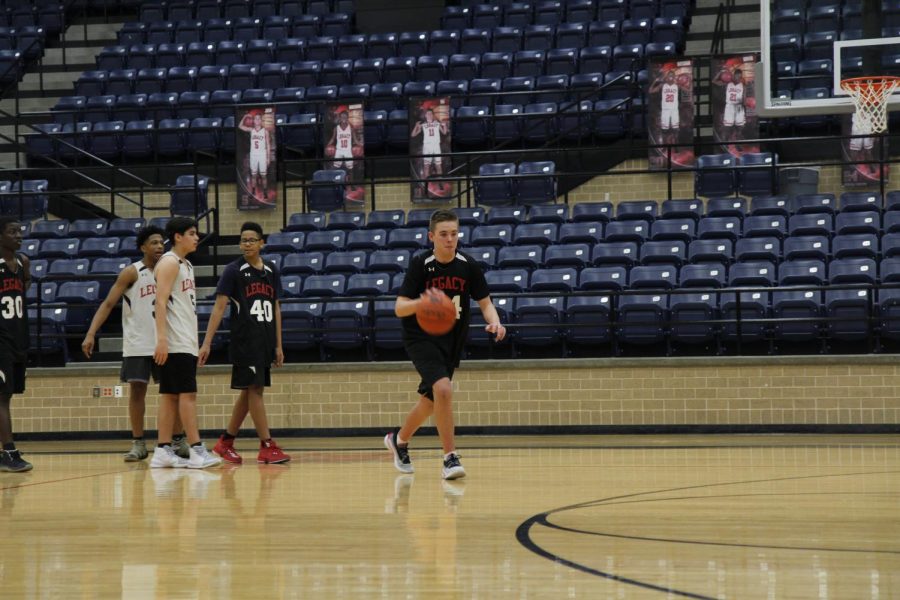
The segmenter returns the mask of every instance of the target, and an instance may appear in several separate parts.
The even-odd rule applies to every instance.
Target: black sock
[[[10,442],[12,443],[4,443],[3,446],[3,450],[8,451],[15,451],[16,449],[15,443]]]
[[[170,441],[169,443],[159,443],[158,446],[160,448],[164,448],[171,445]]]
[[[223,440],[227,441],[236,439],[236,435],[231,435],[226,429],[222,435]]]
[[[134,436],[133,441],[138,442],[144,441],[142,436],[139,437],[135,437]]]
[[[182,433],[173,435],[173,441],[179,441],[187,436],[186,435],[183,431]]]
[[[196,443],[191,445],[192,448],[198,448],[202,446],[202,442],[198,442]]]

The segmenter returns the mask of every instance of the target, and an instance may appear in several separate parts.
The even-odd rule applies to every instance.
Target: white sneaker
[[[465,477],[466,473],[460,462],[458,454],[452,451],[443,462],[442,475],[443,479],[448,480],[452,480]]]
[[[187,474],[185,470],[181,469],[152,469],[150,472],[154,487],[156,496],[162,498],[176,496],[176,484],[180,478]]]
[[[161,447],[157,446],[154,450],[153,456],[150,462],[150,468],[183,468],[188,466],[188,461],[177,456],[171,446],[167,446]]]
[[[222,475],[209,471],[195,470],[187,473],[187,477],[189,485],[189,494],[191,498],[198,499],[206,499],[209,484],[220,480]]]
[[[209,453],[204,445],[202,443],[198,446],[190,446],[190,457],[187,462],[187,467],[194,469],[202,469],[219,465],[222,461],[222,459]]]

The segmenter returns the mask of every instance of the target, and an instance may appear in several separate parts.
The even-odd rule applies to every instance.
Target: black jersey
[[[433,340],[445,348],[447,354],[458,360],[466,339],[469,321],[471,300],[480,301],[489,295],[488,288],[483,273],[477,263],[471,256],[458,251],[452,261],[446,264],[440,263],[434,255],[433,249],[413,256],[398,295],[414,299],[418,297],[427,289],[433,287],[441,290],[452,300],[457,309],[457,323],[451,331],[442,336],[430,336],[421,329],[414,315],[402,319],[404,340],[409,343],[425,339]]]
[[[216,290],[217,295],[226,295],[230,301],[231,309],[229,353],[233,364],[239,366],[269,365],[274,361],[276,344],[275,304],[282,294],[280,276],[274,264],[263,260],[263,270],[256,269],[242,257],[227,265],[221,277]]]
[[[29,344],[29,331],[25,306],[26,269],[20,256],[15,255],[15,272],[10,268],[6,261],[0,259],[0,345],[3,351],[10,352],[15,360],[25,360]]]

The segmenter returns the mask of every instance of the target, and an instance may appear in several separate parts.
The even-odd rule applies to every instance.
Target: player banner
[[[411,198],[413,202],[449,199],[453,194],[453,187],[450,182],[428,180],[448,172],[451,167],[449,157],[439,155],[449,153],[451,148],[450,103],[449,96],[438,98],[412,98],[408,106],[410,140],[409,147],[411,167]]]
[[[757,58],[754,53],[711,58],[711,97],[714,139],[722,145],[722,151],[738,157],[745,153],[759,152],[759,146],[755,144],[737,144],[742,140],[759,138],[759,131],[755,97],[754,70]]]
[[[276,151],[275,106],[258,106],[237,109],[235,138],[236,156],[236,174],[238,202],[238,210],[250,210],[275,208],[277,204],[277,188],[275,155]]]
[[[890,171],[889,164],[874,164],[870,161],[878,161],[880,156],[889,157],[887,136],[873,135],[871,128],[867,123],[860,121],[855,112],[842,115],[842,136],[865,136],[863,137],[844,137],[841,144],[843,161],[842,170],[842,184],[847,187],[865,187],[879,184],[883,175],[885,183],[889,182]]]
[[[648,133],[650,138],[649,165],[651,170],[668,168],[670,157],[672,167],[693,167],[696,158],[693,147],[694,129],[693,61],[689,59],[681,60],[650,60],[649,70],[650,74],[648,91]],[[669,147],[652,147],[664,144]]]
[[[364,178],[365,174],[364,155],[364,108],[362,103],[350,104],[344,103],[326,104],[325,121],[323,129],[325,154],[326,161],[323,168],[344,170],[347,174],[344,197],[345,207],[361,208],[365,203],[365,193]]]

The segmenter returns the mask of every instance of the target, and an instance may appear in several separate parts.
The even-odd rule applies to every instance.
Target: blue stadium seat
[[[747,205],[746,201],[740,198],[709,198],[707,204],[706,217],[727,217],[731,216],[743,219],[747,211]]]
[[[685,242],[681,240],[667,240],[665,241],[648,241],[643,243],[640,250],[640,262],[645,265],[654,264],[668,264],[679,266],[686,260],[687,251]]]
[[[517,203],[526,205],[555,202],[557,194],[556,186],[555,165],[552,161],[539,161],[535,162],[521,162],[518,168],[518,173],[521,177],[517,181],[515,186]]]
[[[616,208],[616,219],[620,221],[631,220],[642,220],[651,223],[658,217],[659,204],[655,201],[649,200],[647,201],[627,201],[619,202]]]
[[[646,221],[638,220],[631,220],[621,221],[609,222],[606,228],[606,241],[632,241],[638,243],[642,243],[649,235],[650,226]]]
[[[322,312],[322,302],[283,302],[281,306],[283,335],[283,348],[288,351],[309,350],[317,347],[319,343],[319,337],[317,332],[320,326],[319,322]]]
[[[387,231],[383,229],[366,229],[364,230],[349,231],[347,239],[346,247],[351,250],[360,249],[372,251],[385,248],[387,243]]]
[[[107,80],[106,91],[107,94],[116,96],[127,95],[134,93],[134,89],[137,78],[137,70],[133,69],[114,69],[109,71],[109,75]]]
[[[575,222],[571,223],[564,223],[560,226],[559,233],[559,244],[585,243],[592,246],[603,239],[604,233],[604,224],[601,222]]]
[[[819,235],[810,235],[806,236],[793,236],[785,238],[783,251],[785,260],[810,259],[824,261],[828,260],[830,253],[830,245],[828,237]]]
[[[535,244],[526,244],[528,245],[510,246],[501,247],[497,253],[496,260],[496,266],[501,269],[520,268],[524,268],[530,271],[534,270],[540,267],[543,261],[544,250],[543,246]]]
[[[421,228],[409,228],[405,228],[392,230],[388,235],[388,241],[387,248],[394,250],[399,249],[418,250],[427,247],[429,243],[427,229]]]
[[[693,240],[696,234],[696,223],[693,219],[687,218],[674,218],[670,219],[662,219],[654,221],[651,225],[650,234],[650,239],[657,241],[668,240],[679,240],[685,243],[688,243]]]
[[[80,334],[86,332],[100,300],[100,284],[96,281],[68,281],[60,284],[57,290],[55,301],[65,303],[67,308],[65,324],[67,333],[75,333]]]
[[[556,268],[569,267],[577,269],[585,268],[591,264],[591,246],[594,244],[582,243],[571,243],[565,244],[554,245],[547,247],[544,257],[544,266],[551,268]]]
[[[737,263],[732,265],[729,270],[728,277],[728,283],[729,287],[769,287],[774,285],[776,280],[776,270],[774,264],[766,261],[752,261],[754,262]]]
[[[366,217],[365,212],[351,211],[345,212],[336,212],[331,214],[327,225],[325,229],[353,230],[363,228],[366,223]]]
[[[342,274],[333,274],[329,275],[311,275],[304,280],[302,295],[304,297],[330,297],[343,295],[346,284],[346,277]]]
[[[860,257],[876,259],[878,256],[878,250],[879,240],[877,235],[872,233],[866,234],[856,234],[838,235],[833,238],[832,243],[832,253],[835,258]]]
[[[776,264],[781,259],[781,244],[778,237],[749,237],[737,240],[735,250],[735,259],[740,262],[757,261],[768,261]]]
[[[777,340],[792,342],[807,342],[817,340],[820,336],[820,318],[822,314],[822,291],[784,290],[774,292],[772,299],[773,315],[776,319],[773,329]]]
[[[743,224],[743,235],[746,237],[771,237],[782,238],[786,236],[787,232],[787,218],[779,215],[759,215],[745,218]]]
[[[305,237],[303,232],[275,232],[268,235],[265,241],[265,247],[268,252],[303,252]]]
[[[718,155],[706,155],[698,157],[697,164],[698,169],[695,173],[695,192],[698,196],[713,197],[729,196],[735,194],[734,159],[730,154],[720,154]]]
[[[349,251],[333,251],[327,254],[325,260],[324,272],[327,274],[336,273],[341,273],[350,274],[362,272],[366,268],[367,260],[367,253],[362,250],[357,250]]]
[[[834,223],[834,230],[837,235],[869,233],[879,234],[881,230],[881,217],[879,212],[875,211],[869,211],[861,212],[842,212],[836,215]]]
[[[3,207],[4,214],[11,215],[26,221],[38,218],[45,218],[48,210],[49,199],[47,194],[48,186],[48,180],[22,180],[13,182],[8,188],[8,196],[4,198]],[[60,235],[67,235],[67,229],[58,228],[54,231]],[[38,237],[32,227],[32,237]]]
[[[824,262],[816,260],[786,260],[779,265],[778,272],[778,279],[779,285],[824,285],[827,280],[827,274]]]
[[[723,264],[709,263],[702,263],[700,264],[688,264],[684,265],[680,268],[678,276],[679,286],[683,288],[692,288],[696,287],[707,288],[720,288],[726,286],[726,269]]]
[[[89,219],[80,219],[70,222],[68,234],[71,237],[83,238],[90,237],[101,237],[105,235],[107,228],[107,220],[98,218],[93,218]]]
[[[507,52],[487,52],[482,55],[480,59],[480,77],[485,80],[502,80],[511,76],[512,72],[512,61],[513,53]],[[494,89],[495,86],[491,85],[491,91],[500,91]],[[517,103],[524,103],[520,98]]]
[[[527,223],[515,227],[512,242],[517,245],[532,244],[538,244],[542,246],[548,246],[556,242],[558,237],[558,225],[554,223]]]
[[[488,245],[498,247],[507,245],[512,243],[513,233],[513,227],[509,225],[483,225],[473,229],[470,244],[472,246],[479,246]]]
[[[582,270],[579,275],[578,288],[584,291],[611,290],[618,291],[624,289],[627,283],[627,271],[625,267],[620,265],[609,265],[598,267],[589,267]]]
[[[154,135],[154,121],[150,120],[128,121],[125,126],[125,131],[122,138],[122,152],[124,157],[132,159],[139,159],[148,158],[154,154],[154,147],[153,143]]]
[[[788,217],[790,215],[788,198],[785,196],[779,196],[766,195],[762,196],[756,196],[752,197],[750,215],[754,216],[773,215]]]
[[[485,273],[485,277],[489,290],[491,294],[514,293],[520,293],[528,290],[529,280],[529,272],[525,269],[508,269],[504,270],[493,270]]]
[[[192,152],[203,152],[211,154],[216,154],[220,146],[220,142],[222,123],[220,118],[207,118],[199,117],[192,120],[187,139],[188,147]]]
[[[665,324],[668,311],[668,296],[662,293],[651,294],[624,295],[619,297],[617,322],[616,331],[618,340],[626,344],[636,344],[640,345],[657,344],[664,341],[666,333]]]
[[[533,297],[519,298],[515,303],[513,311],[514,322],[519,326],[516,331],[516,345],[521,346],[547,348],[558,351],[563,339],[563,331],[560,326],[564,312],[565,303],[564,298],[557,296],[549,297]]]
[[[703,202],[697,199],[671,199],[663,201],[659,211],[659,217],[664,220],[673,219],[690,219],[696,222],[700,219],[703,209]]]
[[[803,236],[812,235],[831,236],[833,233],[833,222],[831,214],[825,213],[806,213],[802,214],[796,214],[790,218],[788,225],[790,236]]]
[[[564,47],[552,49],[547,52],[546,63],[546,72],[548,76],[557,75],[572,75],[578,72],[578,62],[579,56],[578,47]]]
[[[506,224],[515,226],[524,223],[527,217],[527,212],[524,207],[516,206],[510,206],[506,207],[494,207],[487,215],[486,223],[492,225],[499,225]]]
[[[110,221],[106,233],[111,236],[127,236],[136,235],[140,229],[146,226],[146,219],[139,217],[132,218],[115,218]]]
[[[45,240],[41,243],[38,256],[42,258],[52,259],[57,258],[65,259],[74,258],[78,255],[78,251],[80,247],[80,240],[76,238],[50,238]]]
[[[302,291],[302,277],[295,275],[282,275],[281,280],[281,285],[285,298],[299,298]]]
[[[441,17],[441,24],[444,29],[464,29],[471,26],[471,8],[468,6],[448,6],[443,9]]]
[[[492,35],[490,30],[478,28],[462,29],[461,36],[460,51],[461,53],[481,55],[491,50],[492,40]]]
[[[592,250],[592,263],[595,265],[622,265],[630,268],[634,263],[638,261],[638,242],[626,239],[619,241],[614,240],[601,242],[595,245]]]
[[[289,218],[288,225],[284,231],[315,231],[323,229],[326,223],[326,215],[322,213],[294,213]]]
[[[604,345],[610,343],[612,336],[610,321],[611,303],[611,297],[606,295],[596,295],[594,296],[573,296],[568,298],[566,303],[565,320],[567,327],[567,341],[572,344],[593,346],[598,345]]]
[[[318,212],[332,212],[342,207],[344,202],[344,191],[346,180],[346,172],[342,170],[320,170],[313,173],[313,182],[308,191],[308,205],[310,210]]]
[[[519,104],[499,104],[494,106],[494,139],[498,142],[507,142],[512,143],[520,140],[522,133],[522,124],[523,106]]]
[[[341,230],[334,230],[330,231],[315,231],[307,233],[305,247],[307,251],[322,251],[326,252],[337,251],[344,249],[346,242],[346,232]]]
[[[170,215],[185,215],[198,218],[208,212],[208,198],[209,178],[202,175],[197,176],[191,175],[181,175],[176,178],[175,184],[170,193]]]
[[[836,208],[836,201],[833,194],[827,194],[819,193],[817,194],[798,194],[793,200],[791,206],[792,213],[797,214],[823,213],[828,214],[835,212]]]
[[[49,261],[49,267],[47,271],[47,276],[81,276],[85,275],[89,272],[90,264],[90,260],[86,258],[76,258],[59,258]]]
[[[534,77],[507,77],[502,79],[502,87],[503,95],[501,96],[500,101],[507,104],[519,104],[524,106],[530,103],[533,97],[536,82]]]
[[[498,252],[497,248],[490,246],[484,246],[476,248],[472,248],[468,250],[469,254],[473,257],[482,269],[486,271],[497,267],[497,258]]]
[[[741,236],[741,220],[737,217],[707,217],[700,220],[698,224],[697,237],[702,239],[717,238],[728,238],[734,240]]]
[[[511,54],[523,49],[522,43],[523,37],[523,28],[515,27],[495,27],[491,35],[491,50],[494,52],[502,52]],[[465,49],[470,53],[472,50]]]
[[[738,166],[742,168],[737,170],[737,188],[739,193],[749,196],[765,194],[772,194],[777,180],[777,156],[771,153],[764,152],[762,153],[746,153],[737,159]]]
[[[479,166],[479,176],[475,181],[475,196],[477,204],[489,206],[499,206],[513,204],[515,197],[515,185],[513,177],[517,169],[513,163],[499,163],[497,164],[487,164]]]
[[[120,239],[117,237],[96,237],[84,239],[81,244],[78,255],[81,257],[114,257],[119,255],[120,251]]]
[[[388,295],[390,288],[390,283],[391,275],[388,273],[359,273],[351,275],[348,279],[345,294],[349,296],[379,296]]]
[[[368,332],[370,327],[369,310],[369,301],[338,301],[336,302],[327,302],[321,316],[322,328],[321,344],[325,348],[341,350],[351,350],[364,348],[368,340]]]
[[[324,254],[320,252],[307,252],[305,253],[287,254],[283,259],[281,269],[282,275],[289,275],[293,274],[300,275],[308,275],[321,273],[324,265]]]
[[[371,253],[368,260],[368,270],[376,272],[401,273],[405,271],[409,263],[410,257],[410,251],[405,249],[401,249],[381,250],[377,250]]]
[[[863,211],[861,212],[881,211],[882,207],[882,202],[880,193],[874,192],[843,192],[839,199],[839,211],[844,212]]]
[[[608,223],[613,215],[613,205],[609,202],[584,202],[573,205],[571,219],[574,222],[580,222],[584,221]]]

